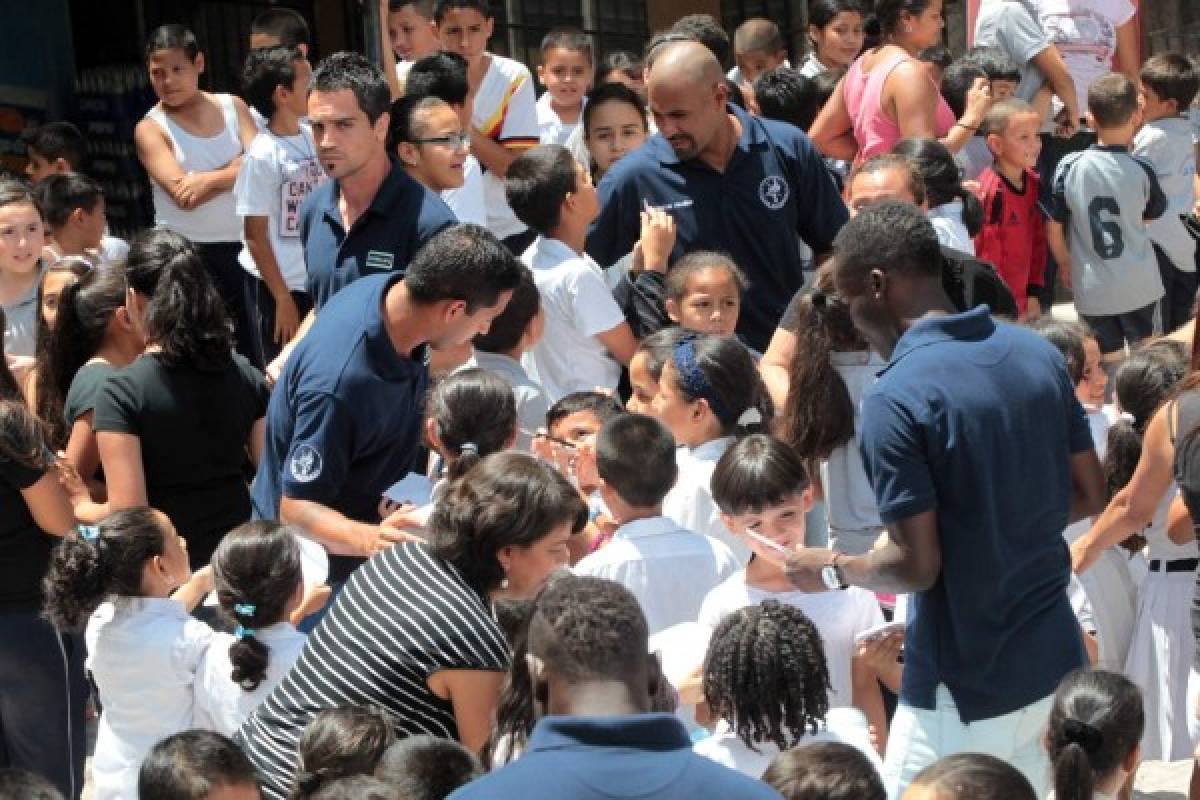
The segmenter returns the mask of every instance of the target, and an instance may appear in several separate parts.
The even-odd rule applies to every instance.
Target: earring
[[[906,25],[904,29],[905,33],[911,34],[913,30],[911,25]]]
[[[499,587],[503,590],[507,590],[509,587],[509,581],[507,578],[503,578]]]

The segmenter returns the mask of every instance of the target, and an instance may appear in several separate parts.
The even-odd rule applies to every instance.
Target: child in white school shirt
[[[524,359],[529,374],[540,383],[551,403],[572,392],[597,389],[616,390],[622,365],[627,365],[638,344],[612,294],[598,265],[583,251],[589,226],[599,212],[598,197],[588,172],[563,147],[543,144],[519,156],[510,166],[505,182],[508,201],[519,218],[539,235],[521,259],[532,271],[541,296],[546,320],[545,334]]]
[[[188,614],[213,586],[209,567],[191,574],[185,542],[162,512],[143,507],[114,512],[97,526],[82,526],[65,536],[55,552],[46,580],[46,615],[60,629],[76,629],[86,620],[87,665],[97,685],[102,708],[91,769],[94,800],[127,800],[137,797],[138,773],[142,760],[159,739],[194,726],[193,682],[198,665],[212,638],[212,629]]]
[[[651,636],[677,624],[695,621],[707,593],[737,570],[739,564],[725,544],[681,527],[662,513],[662,501],[676,481],[675,442],[669,431],[657,420],[640,414],[624,414],[607,422],[599,433],[595,447],[601,498],[618,527],[609,542],[576,564],[575,573],[614,580],[629,589],[641,604]]]

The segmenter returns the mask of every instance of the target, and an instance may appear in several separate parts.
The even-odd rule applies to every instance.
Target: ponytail
[[[978,197],[959,183],[957,193],[963,204],[962,219],[969,236],[973,238],[977,236],[982,229],[984,218],[984,210]]]
[[[1141,455],[1144,432],[1155,413],[1172,395],[1185,376],[1187,365],[1182,348],[1175,343],[1164,341],[1150,344],[1138,350],[1119,367],[1114,379],[1116,400],[1122,411],[1122,417],[1109,429],[1107,450],[1104,463],[1106,482],[1110,494],[1114,494],[1126,485],[1132,477]]]
[[[236,623],[235,638],[228,651],[232,668],[231,679],[245,691],[254,691],[266,677],[270,650],[258,637],[258,630],[283,621],[290,601],[303,581],[300,551],[296,538],[288,528],[272,521],[253,521],[239,526],[223,537],[212,557],[213,573],[218,602],[222,611]]]
[[[1091,800],[1096,784],[1112,776],[1140,742],[1144,726],[1144,713],[1140,691],[1127,677],[1102,670],[1076,670],[1064,678],[1057,691],[1047,725],[1045,740],[1052,767],[1055,796],[1061,800]]]
[[[751,354],[735,337],[704,334],[687,334],[673,347],[672,362],[675,368],[677,388],[689,401],[704,400],[720,425],[723,435],[758,433],[767,430],[774,417],[774,407]]]
[[[213,371],[224,369],[231,363],[233,340],[232,327],[225,305],[205,268],[201,254],[193,244],[183,236],[165,229],[153,229],[137,235],[131,243],[126,275],[130,287],[148,299],[144,314],[147,343],[160,347],[159,358],[168,365],[186,364],[200,370]]]
[[[962,219],[969,235],[974,238],[981,230],[984,219],[984,211],[977,197],[963,187],[961,169],[948,149],[937,139],[906,138],[896,143],[891,152],[909,158],[925,183],[927,202],[930,210],[958,199],[963,203]]]
[[[506,449],[514,439],[517,425],[515,398],[511,385],[496,374],[485,370],[473,368],[457,372],[442,380],[432,391],[428,402],[429,414],[435,425],[447,462],[445,478],[451,480],[463,476],[484,457]]]
[[[60,630],[78,630],[97,607],[111,595],[140,596],[143,568],[147,560],[164,553],[163,530],[160,513],[144,506],[114,512],[95,526],[79,525],[65,536],[54,551],[48,571],[43,581],[44,617]]]
[[[781,434],[781,438],[795,449],[802,460],[809,463],[828,458],[830,453],[853,438],[855,410],[846,384],[832,363],[831,356],[834,351],[869,351],[855,330],[846,305],[833,293],[832,272],[826,269],[819,272],[815,292],[800,299],[795,330],[797,340],[795,354],[790,369],[789,386]]]

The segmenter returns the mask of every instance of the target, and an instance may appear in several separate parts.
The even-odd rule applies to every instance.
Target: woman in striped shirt
[[[553,468],[525,455],[510,452],[491,455],[447,488],[429,522],[429,545],[405,543],[380,553],[357,570],[310,639],[294,668],[241,728],[237,738],[259,772],[266,797],[282,799],[289,793],[296,773],[298,741],[308,723],[321,710],[344,706],[378,705],[392,713],[399,737],[425,733],[458,740],[478,752],[487,740],[495,702],[509,661],[509,647],[494,618],[494,599],[533,597],[551,571],[568,563],[567,539],[582,530],[588,511],[574,488]]]

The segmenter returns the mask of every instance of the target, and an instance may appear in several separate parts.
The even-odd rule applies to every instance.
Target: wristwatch
[[[843,554],[839,553],[835,553],[829,563],[822,568],[820,574],[825,587],[830,590],[844,590],[850,586],[845,580],[842,570],[837,564],[838,558]]]

